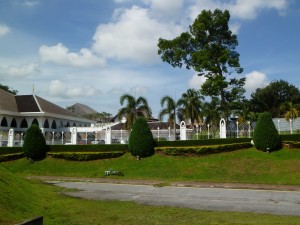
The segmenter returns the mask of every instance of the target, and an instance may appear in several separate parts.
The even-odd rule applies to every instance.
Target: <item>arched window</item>
[[[76,123],[74,121],[73,126],[74,127],[76,127]]]
[[[6,117],[4,117],[1,122],[1,126],[3,127],[7,127],[8,125]]]
[[[39,124],[36,118],[35,118],[32,123],[32,126],[34,124],[38,126],[39,126]]]
[[[15,128],[17,128],[17,123],[15,119],[14,117],[11,123],[10,127]]]
[[[57,128],[56,123],[56,121],[54,119],[51,126],[52,129],[56,129]]]
[[[20,128],[28,128],[28,124],[26,119],[24,118],[21,123]]]
[[[44,123],[44,128],[49,128],[49,123],[47,118]]]
[[[70,125],[68,121],[65,127],[70,127]]]

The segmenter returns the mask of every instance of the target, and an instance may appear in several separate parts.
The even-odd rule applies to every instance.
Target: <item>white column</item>
[[[109,126],[106,127],[105,138],[105,144],[111,144],[111,127]]]
[[[14,129],[10,129],[9,131],[8,138],[8,142],[7,146],[9,147],[13,147],[14,145]]]
[[[180,124],[180,140],[186,140],[186,125],[184,121],[183,120]]]
[[[71,144],[72,144],[76,145],[77,143],[77,128],[76,127],[72,127],[71,130]]]

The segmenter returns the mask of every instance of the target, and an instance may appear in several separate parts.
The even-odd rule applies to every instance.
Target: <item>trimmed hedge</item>
[[[33,160],[40,160],[45,159],[48,146],[46,144],[45,138],[43,135],[41,130],[38,125],[34,124],[33,124],[27,129],[26,134],[24,140],[23,148],[24,154],[25,154],[27,158],[31,158]]]
[[[130,151],[133,156],[146,157],[153,155],[155,152],[154,148],[156,144],[155,139],[154,141],[153,136],[148,124],[145,118],[144,117],[140,117],[135,120],[135,121],[133,125],[131,133],[129,138],[128,145]]]
[[[266,112],[260,114],[253,133],[253,138],[254,144],[257,150],[262,150],[260,151],[268,152],[278,150],[283,147],[282,146],[281,139],[275,126],[270,113]]]
[[[283,144],[285,147],[292,148],[300,148],[300,142],[290,141],[284,141]]]
[[[284,135],[280,135],[281,140],[285,142],[288,141],[300,142],[300,134],[286,134]]]
[[[17,153],[23,153],[23,148],[21,147],[0,147],[0,155],[12,154]]]
[[[70,160],[75,161],[86,161],[102,159],[115,158],[122,156],[125,153],[121,151],[115,151],[113,152],[58,152],[50,152],[49,151],[48,156],[55,158]]]
[[[155,149],[158,154],[160,152],[166,155],[170,155],[177,156],[181,155],[182,156],[196,156],[212,154],[232,151],[244,149],[252,147],[252,145],[249,141],[245,143],[239,143],[223,145],[207,146],[203,146],[177,147],[156,147]]]
[[[114,144],[106,145],[108,144],[104,144],[102,145],[49,145],[50,152],[109,152],[118,151],[127,152],[129,151],[128,146],[129,145],[123,144]]]
[[[157,147],[175,147],[194,146],[198,146],[217,145],[229,144],[251,142],[251,138],[225,138],[223,139],[212,139],[194,140],[187,140],[169,141],[158,141],[157,143]]]
[[[0,155],[0,162],[4,162],[9,161],[20,159],[25,157],[25,154],[22,152],[18,152],[20,153],[16,153],[10,154]]]

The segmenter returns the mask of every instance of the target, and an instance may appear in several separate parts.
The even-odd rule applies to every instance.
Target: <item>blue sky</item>
[[[300,88],[300,44],[300,2],[295,0],[228,0],[224,1],[212,0],[60,0],[0,0],[0,83],[7,85],[23,94],[31,94],[34,83],[35,94],[63,107],[79,102],[88,105],[100,112],[104,111],[115,115],[120,107],[119,98],[123,93],[147,97],[155,118],[161,108],[159,103],[162,96],[169,95],[177,99],[189,88],[200,88],[203,78],[196,76],[195,71],[175,68],[163,62],[157,54],[157,38],[171,39],[185,31],[203,9],[228,9],[231,15],[230,28],[238,35],[239,45],[237,50],[240,54],[240,62],[244,70],[242,77],[246,77],[247,97],[257,88],[266,86],[270,81],[283,79]]]

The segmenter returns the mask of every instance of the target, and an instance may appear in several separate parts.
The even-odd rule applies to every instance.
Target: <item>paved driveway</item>
[[[293,215],[300,216],[300,192],[296,191],[280,191],[258,190],[235,189],[215,188],[176,187],[169,186],[161,187],[155,187],[147,185],[113,184],[104,183],[86,182],[52,181],[47,182],[58,186],[67,188],[78,189],[78,192],[69,192],[66,190],[65,194],[75,197],[97,200],[109,200],[132,201],[142,204],[166,206],[184,207],[204,210],[237,211],[262,213],[266,213],[280,215]]]

